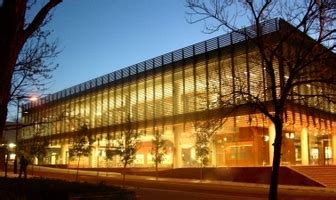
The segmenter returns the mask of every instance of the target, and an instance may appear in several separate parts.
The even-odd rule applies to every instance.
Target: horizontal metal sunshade
[[[37,101],[28,103],[23,106],[23,109],[29,109],[33,107],[59,100],[63,98],[71,96],[85,91],[91,89],[107,84],[111,83],[118,80],[123,79],[141,72],[149,71],[162,66],[175,62],[211,51],[232,45],[246,40],[245,35],[238,33],[241,32],[248,33],[251,39],[256,35],[255,30],[255,25],[244,28],[239,31],[226,34],[201,42],[162,55],[116,71],[110,73],[99,77],[74,86],[60,91],[42,98]],[[277,31],[278,27],[279,20],[278,18],[265,21],[262,25],[263,29],[261,34],[266,34]]]

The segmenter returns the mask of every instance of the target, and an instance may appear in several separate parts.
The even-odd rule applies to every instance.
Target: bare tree
[[[13,1],[11,0],[3,0],[0,4],[0,75],[0,124],[0,134],[2,135],[7,115],[7,106],[10,99],[12,79],[17,61],[22,48],[28,39],[43,23],[47,17],[49,12],[63,0],[49,0],[45,5],[40,8],[34,7],[37,14],[33,16],[29,22],[27,15],[29,11],[31,11],[32,6],[35,5],[36,1],[18,0]]]
[[[41,27],[32,34],[25,44],[20,53],[16,64],[12,79],[12,83],[11,92],[10,96],[11,100],[24,100],[23,96],[24,97],[28,98],[32,95],[31,93],[32,89],[40,92],[40,93],[46,90],[48,85],[47,81],[52,78],[51,72],[55,70],[59,66],[51,61],[60,53],[57,49],[57,41],[49,41],[50,37],[51,31],[44,31]]]
[[[267,0],[261,1],[252,1],[210,0],[206,1],[194,0],[186,0],[186,5],[189,11],[189,23],[205,22],[205,32],[210,33],[219,30],[229,31],[244,38],[250,50],[254,50],[255,54],[249,58],[249,62],[254,62],[254,70],[265,75],[265,79],[252,83],[250,69],[245,77],[237,72],[233,74],[230,94],[226,94],[233,100],[231,105],[243,104],[264,114],[275,126],[274,154],[273,158],[271,180],[269,192],[269,199],[277,199],[278,175],[281,158],[281,151],[283,124],[287,109],[292,105],[300,105],[314,107],[314,104],[321,103],[321,108],[333,114],[333,110],[327,110],[328,105],[334,105],[336,101],[335,89],[336,85],[335,54],[336,40],[336,5],[335,1],[327,0],[289,1],[284,0],[272,1]],[[279,18],[277,27],[278,31],[266,35],[266,22],[274,18]],[[241,22],[250,22],[253,26],[248,29],[241,29]]]
[[[159,164],[161,164],[164,160],[167,153],[167,149],[166,144],[167,140],[163,139],[163,135],[161,134],[159,130],[155,130],[153,134],[152,145],[152,149],[151,153],[153,156],[153,160],[155,165],[156,179],[158,179],[158,170]]]

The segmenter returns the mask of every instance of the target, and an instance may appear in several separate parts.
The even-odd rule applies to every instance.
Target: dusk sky
[[[54,61],[60,65],[54,73],[54,77],[50,86],[49,93],[53,93],[111,72],[163,54],[222,34],[224,32],[218,32],[214,34],[206,34],[202,32],[204,23],[190,24],[186,21],[187,16],[186,13],[185,0],[102,0],[98,1],[90,0],[64,0],[56,9],[53,13],[53,20],[49,23],[48,27],[54,31],[52,36],[59,40],[59,47],[62,51]]]
[[[185,0],[74,0],[65,0],[52,11],[53,17],[46,28],[53,31],[51,38],[58,39],[60,54],[52,61],[60,65],[53,73],[53,77],[48,85],[48,91],[41,94],[32,87],[32,95],[45,95],[54,93],[114,71],[175,50],[224,34],[223,30],[212,34],[206,34],[201,30],[204,30],[204,23],[190,24],[187,21],[188,15],[185,13],[189,10],[185,6]],[[9,108],[8,119],[16,119],[16,108]]]

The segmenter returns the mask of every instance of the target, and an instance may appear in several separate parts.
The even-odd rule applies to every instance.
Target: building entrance
[[[331,142],[330,135],[320,135],[322,136],[317,136],[311,145],[310,152],[310,164],[319,165],[327,165],[332,164],[332,157]]]

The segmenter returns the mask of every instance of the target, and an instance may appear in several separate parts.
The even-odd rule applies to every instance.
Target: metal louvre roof
[[[238,30],[240,31],[228,33],[205,41],[203,41],[153,58],[115,71],[82,83],[60,91],[49,95],[38,100],[34,102],[30,102],[22,106],[24,110],[28,109],[48,103],[86,91],[95,88],[111,83],[118,80],[123,79],[136,74],[147,71],[175,62],[211,51],[232,45],[246,40],[246,34],[251,38],[256,37],[255,26],[254,25]],[[279,27],[279,19],[275,18],[264,22],[262,24],[263,29],[262,32],[263,35],[277,31]]]

